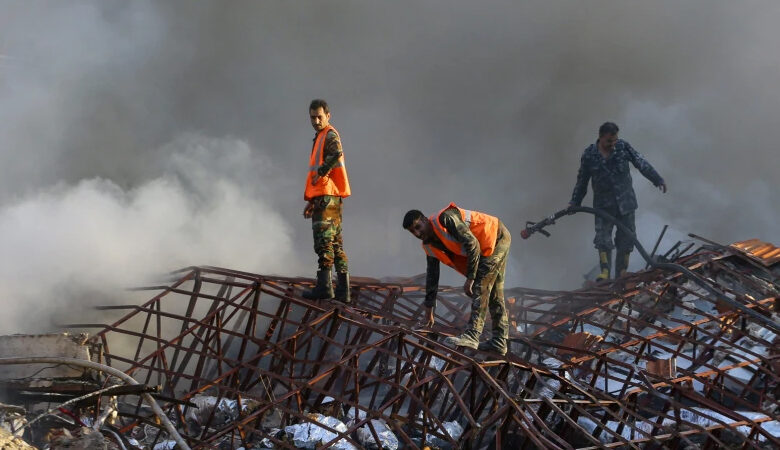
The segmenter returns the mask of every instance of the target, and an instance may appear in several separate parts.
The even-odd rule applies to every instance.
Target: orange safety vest
[[[324,154],[324,148],[327,134],[331,129],[338,135],[338,133],[330,124],[317,133],[313,145],[310,157],[309,168],[304,195],[304,199],[308,201],[315,197],[326,195],[336,196],[344,198],[350,196],[351,192],[346,169],[345,166],[343,153],[339,158],[338,163],[327,175],[320,178],[315,185],[311,184],[312,179],[323,162]]]
[[[440,261],[466,276],[468,262],[466,253],[460,242],[454,239],[440,223],[439,218],[443,212],[451,208],[456,208],[460,213],[462,220],[469,225],[470,230],[478,240],[480,247],[480,255],[489,256],[493,253],[498,233],[498,218],[484,213],[460,208],[453,203],[446,207],[433,217],[429,218],[434,232],[439,239],[449,251],[449,253],[428,244],[422,244],[424,250],[427,255],[435,257]]]

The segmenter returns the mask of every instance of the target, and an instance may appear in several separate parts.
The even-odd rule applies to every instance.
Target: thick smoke
[[[244,186],[244,180],[269,177],[268,162],[255,157],[246,143],[232,139],[210,139],[186,134],[160,150],[166,156],[163,175],[126,190],[104,178],[83,179],[74,185],[61,183],[6,205],[0,212],[0,244],[7,256],[0,265],[0,297],[4,300],[0,331],[37,331],[51,326],[41,309],[55,313],[57,323],[85,317],[70,310],[73,304],[113,304],[127,296],[121,288],[143,285],[171,270],[197,263],[257,272],[292,274],[299,270],[295,256],[291,254],[292,237],[286,220],[273,210],[267,200],[274,192],[257,183]]]
[[[0,18],[0,203],[4,244],[3,279],[36,284],[38,302],[46,301],[45,287],[89,278],[108,286],[132,284],[146,268],[163,271],[185,265],[212,263],[258,271],[312,275],[315,269],[308,221],[301,219],[303,178],[312,136],[305,110],[311,97],[327,98],[343,140],[354,194],[345,205],[345,244],[356,276],[411,275],[425,270],[418,244],[399,226],[404,212],[412,207],[434,212],[450,201],[500,216],[515,236],[507,284],[547,288],[574,288],[594,262],[592,217],[568,217],[552,228],[553,238],[519,239],[525,220],[538,220],[568,203],[582,149],[595,139],[598,125],[608,119],[620,124],[621,135],[641,151],[666,179],[671,191],[664,196],[634,171],[634,182],[639,198],[638,235],[649,248],[665,223],[671,226],[667,245],[691,232],[725,243],[755,237],[778,243],[777,119],[780,115],[780,56],[776,50],[780,5],[770,1],[751,2],[749,6],[722,1],[477,2],[445,0],[421,2],[147,1],[4,1]],[[258,161],[258,174],[213,166],[238,146],[246,161]],[[52,238],[90,224],[94,243]],[[33,296],[8,281],[4,303]],[[195,154],[182,149],[194,140],[205,142]],[[93,202],[109,210],[91,212],[83,202]],[[187,167],[174,162],[180,154],[187,154]],[[133,243],[116,234],[132,230]],[[99,265],[103,279],[89,275]]]

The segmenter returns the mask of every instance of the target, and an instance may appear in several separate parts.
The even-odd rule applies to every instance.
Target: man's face
[[[429,239],[432,233],[431,225],[427,218],[421,217],[413,222],[411,226],[408,229],[414,236],[421,240],[425,242]]]
[[[315,131],[319,132],[329,124],[330,113],[325,113],[322,107],[315,110],[310,110],[310,115],[311,123]]]
[[[618,139],[618,134],[607,134],[599,137],[599,146],[601,150],[606,151],[610,151],[614,150],[615,145]]]

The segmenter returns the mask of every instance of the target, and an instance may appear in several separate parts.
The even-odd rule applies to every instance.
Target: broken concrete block
[[[0,336],[0,357],[30,357],[34,356],[63,357],[90,360],[90,350],[86,343],[87,335],[74,335],[67,333],[60,334],[20,335],[12,335]],[[5,380],[25,378],[78,378],[87,375],[88,369],[64,365],[40,364],[29,364],[25,365],[0,365],[0,380]]]

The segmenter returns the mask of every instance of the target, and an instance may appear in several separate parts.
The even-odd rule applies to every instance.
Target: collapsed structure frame
[[[267,276],[214,267],[190,267],[176,273],[170,284],[143,288],[157,293],[143,304],[100,307],[126,314],[111,324],[71,324],[73,328],[99,328],[91,342],[100,349],[97,361],[118,368],[147,386],[160,386],[156,397],[192,448],[236,448],[264,442],[280,448],[296,448],[277,431],[293,424],[312,423],[334,434],[332,440],[321,444],[364,446],[355,436],[362,427],[380,444],[379,424],[388,427],[405,449],[429,445],[456,448],[770,448],[779,446],[778,357],[777,333],[708,294],[681,273],[651,269],[576,291],[557,292],[518,288],[505,292],[512,324],[508,357],[441,345],[442,337],[457,333],[467,322],[470,301],[456,288],[440,288],[434,329],[420,328],[424,293],[418,278],[390,281],[352,279],[353,305],[301,299],[300,292],[313,284],[311,279]],[[777,260],[752,254],[746,245],[723,246],[713,243],[688,247],[677,244],[663,257],[689,269],[742,305],[776,321],[780,292]],[[125,395],[119,413],[120,431],[129,434],[143,427],[149,446],[169,438],[137,396]],[[345,420],[346,432],[317,422],[314,411]],[[225,399],[236,403],[235,415],[226,420],[216,407]],[[196,399],[208,397],[214,407],[198,409]],[[454,437],[446,423],[458,422],[463,432]]]

